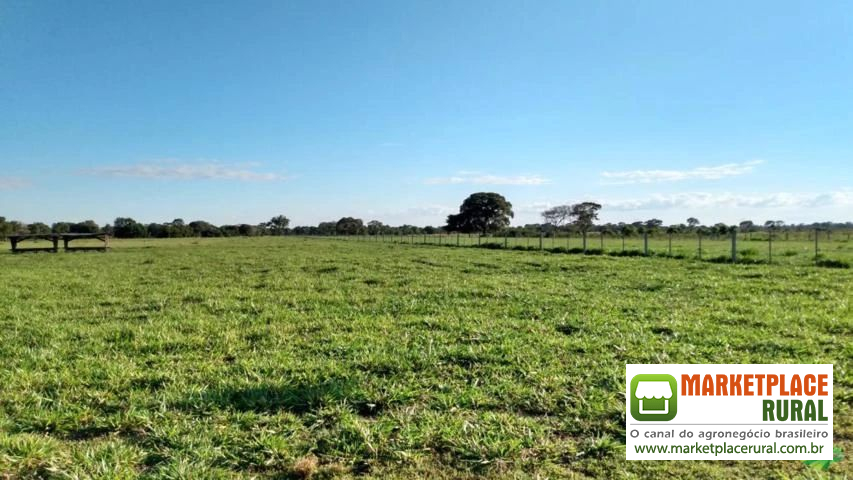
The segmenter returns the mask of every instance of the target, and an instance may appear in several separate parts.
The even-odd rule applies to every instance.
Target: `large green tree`
[[[541,215],[546,224],[549,224],[557,228],[561,227],[571,219],[571,215],[572,209],[570,205],[559,205],[544,211]]]
[[[271,233],[274,235],[284,235],[286,232],[290,222],[290,219],[283,215],[277,215],[279,216],[272,217],[269,222],[266,223],[266,227],[270,229]]]
[[[577,204],[573,204],[570,209],[570,215],[576,228],[582,232],[583,238],[583,248],[585,252],[587,248],[587,234],[598,218],[598,213],[602,207],[600,204],[593,202],[582,202]]]
[[[363,220],[351,217],[342,217],[337,223],[335,229],[337,234],[342,235],[356,235],[361,233],[364,228]]]
[[[147,236],[147,230],[145,226],[128,217],[119,217],[114,220],[113,227],[113,235],[118,238],[141,238]]]
[[[459,214],[452,214],[448,216],[446,230],[467,233],[473,233],[478,232],[484,235],[501,230],[509,226],[510,220],[514,215],[511,204],[500,194],[488,192],[479,192],[471,195],[461,204]]]

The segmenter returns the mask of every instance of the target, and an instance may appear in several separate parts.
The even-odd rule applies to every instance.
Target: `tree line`
[[[613,223],[596,224],[602,205],[595,202],[584,202],[553,207],[541,212],[542,222],[513,227],[509,224],[514,215],[512,204],[499,194],[491,192],[479,192],[471,195],[460,204],[459,213],[449,215],[444,226],[386,225],[376,220],[365,222],[360,218],[344,217],[336,221],[321,222],[315,226],[290,226],[290,221],[285,215],[279,215],[259,224],[216,225],[202,220],[187,222],[180,218],[164,223],[140,223],[129,217],[117,217],[112,223],[101,226],[91,220],[79,222],[57,222],[50,225],[40,222],[27,224],[0,216],[0,240],[11,234],[90,233],[104,232],[118,238],[160,238],[292,235],[323,236],[346,235],[412,235],[446,233],[463,233],[485,235],[503,235],[513,237],[536,237],[541,235],[580,234],[585,238],[589,232],[618,236],[632,236],[648,233],[652,234],[663,231],[669,234],[695,233],[706,236],[722,236],[738,230],[749,235],[753,232],[792,232],[814,230],[853,230],[853,222],[823,222],[808,224],[788,224],[780,220],[768,220],[761,223],[745,220],[736,225],[721,223],[705,226],[695,217],[688,218],[685,223],[666,225],[658,219]]]

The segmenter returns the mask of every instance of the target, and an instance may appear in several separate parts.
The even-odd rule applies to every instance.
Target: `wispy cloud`
[[[477,185],[508,185],[535,186],[550,183],[550,180],[539,175],[523,175],[507,176],[488,174],[479,172],[461,171],[450,177],[435,177],[427,179],[423,182],[428,185],[460,185],[464,184]]]
[[[0,190],[14,190],[24,188],[30,185],[28,181],[18,177],[10,177],[0,176]]]
[[[220,180],[243,181],[279,181],[288,179],[289,177],[276,173],[260,172],[254,169],[257,165],[252,163],[240,164],[223,164],[214,162],[202,163],[178,163],[170,161],[161,161],[129,165],[105,166],[82,170],[82,174],[110,177],[179,180]]]
[[[853,191],[847,190],[825,193],[797,193],[781,192],[756,195],[729,193],[714,193],[698,192],[680,193],[664,195],[653,195],[643,198],[604,202],[604,207],[609,210],[627,211],[640,210],[655,210],[679,208],[696,209],[721,208],[808,208],[838,206],[853,206]]]
[[[687,170],[653,170],[609,171],[602,172],[601,176],[607,179],[603,184],[612,185],[621,185],[645,183],[670,182],[689,180],[718,180],[723,178],[744,175],[753,171],[755,167],[763,162],[761,159],[747,162],[726,164],[708,167],[699,167]]]

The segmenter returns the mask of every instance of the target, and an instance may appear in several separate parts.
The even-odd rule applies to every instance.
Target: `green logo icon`
[[[677,381],[673,376],[666,374],[638,374],[632,378],[630,386],[630,394],[631,416],[638,421],[670,421],[677,415]]]

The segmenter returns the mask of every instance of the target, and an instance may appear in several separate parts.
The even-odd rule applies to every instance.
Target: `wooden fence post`
[[[732,263],[737,263],[737,230],[732,228],[731,237],[731,257]]]
[[[649,255],[648,242],[648,232],[643,232],[644,246],[644,255],[647,256]]]
[[[698,257],[701,261],[702,257],[702,237],[701,233],[697,233],[698,241]]]
[[[543,232],[540,232],[539,241],[539,249],[540,251],[543,250]]]
[[[768,253],[769,257],[768,260],[768,264],[772,264],[772,246],[773,236],[773,232],[772,229],[769,233],[768,240]]]
[[[819,230],[815,229],[814,239],[815,247],[815,261],[817,264],[819,253],[818,232],[818,231]]]

